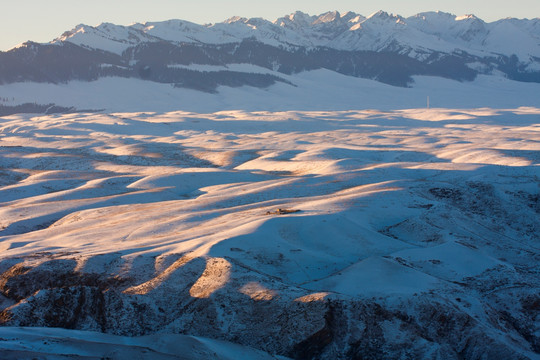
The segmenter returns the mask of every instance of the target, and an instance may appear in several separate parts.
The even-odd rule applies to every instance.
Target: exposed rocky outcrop
[[[99,331],[112,334],[135,336],[162,332],[196,335],[226,340],[298,359],[327,359],[340,358],[365,359],[410,358],[459,359],[527,359],[522,350],[529,348],[531,355],[538,351],[537,320],[540,297],[532,291],[509,290],[512,294],[499,293],[500,284],[486,285],[497,280],[486,273],[486,279],[455,285],[454,294],[433,292],[388,298],[374,297],[347,298],[336,294],[311,294],[300,288],[292,288],[275,280],[238,270],[225,287],[208,296],[192,297],[190,290],[205,266],[203,259],[194,259],[180,267],[164,282],[142,294],[129,290],[141,280],[131,277],[74,271],[76,261],[67,259],[39,259],[37,265],[26,265],[22,262],[11,267],[1,275],[0,286],[2,295],[13,303],[0,314],[2,325],[56,327]],[[259,296],[242,294],[242,284],[256,282],[259,287]],[[470,291],[478,292],[480,302],[468,295]],[[274,289],[265,295],[263,289]],[[514,303],[508,304],[509,294]]]

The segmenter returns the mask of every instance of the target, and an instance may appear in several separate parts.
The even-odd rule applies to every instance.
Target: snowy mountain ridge
[[[367,17],[351,12],[341,14],[335,11],[313,16],[298,11],[272,21],[259,18],[232,17],[220,23],[200,25],[184,20],[172,20],[157,22],[138,23],[126,26],[103,23],[95,27],[81,24],[51,42],[56,44],[66,42],[120,54],[130,47],[146,42],[170,41],[177,43],[187,43],[223,44],[238,42],[250,38],[274,46],[327,47],[340,50],[355,51],[387,51],[399,47],[403,53],[415,58],[421,53],[465,51],[477,55],[516,55],[523,61],[529,61],[531,57],[540,57],[540,19],[522,19],[508,18],[488,23],[473,15],[458,16],[442,12],[424,12],[407,18],[382,11],[377,12]]]
[[[6,101],[0,105],[9,107],[4,113],[24,111],[17,106],[25,106],[26,111],[37,111],[34,103],[44,107],[51,102],[66,108],[93,109],[111,108],[100,104],[82,104],[71,96],[44,100],[43,91],[18,91],[28,84],[34,90],[46,83],[63,93],[56,85],[83,82],[88,89],[111,81],[115,84],[124,83],[127,78],[145,88],[159,87],[169,94],[172,89],[186,89],[213,94],[225,94],[231,88],[269,89],[274,86],[284,93],[304,86],[303,73],[325,74],[339,83],[356,82],[342,77],[367,79],[394,86],[409,88],[422,85],[416,82],[425,77],[462,82],[473,82],[487,76],[525,83],[540,83],[540,19],[503,19],[488,24],[474,15],[459,16],[441,12],[425,12],[407,18],[381,11],[366,17],[353,12],[341,13],[336,11],[314,16],[299,11],[271,21],[260,18],[233,17],[219,23],[202,25],[183,20],[140,23],[125,26],[106,23],[94,27],[81,24],[49,43],[28,42],[6,52],[0,52],[0,91]],[[315,86],[325,88],[328,82]]]

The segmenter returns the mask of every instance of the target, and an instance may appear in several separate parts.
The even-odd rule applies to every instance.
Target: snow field
[[[113,281],[118,298],[150,303],[146,309],[165,309],[149,322],[163,333],[193,332],[199,321],[211,337],[242,336],[245,343],[270,351],[282,351],[290,336],[302,339],[316,332],[327,315],[316,311],[332,299],[356,304],[368,299],[411,312],[418,320],[426,315],[405,303],[450,308],[455,319],[467,319],[467,337],[480,332],[510,354],[534,355],[523,333],[493,326],[494,306],[500,306],[534,328],[522,307],[538,287],[537,269],[539,248],[538,193],[540,138],[539,109],[534,107],[517,108],[365,110],[331,111],[264,111],[85,113],[50,115],[19,114],[0,118],[0,269],[3,275],[1,305],[16,321],[28,321],[27,311],[43,311],[56,290],[27,282],[18,289],[17,279],[41,274],[76,274],[81,277],[95,275]],[[106,342],[112,341],[119,354],[140,353],[156,339],[95,339],[102,344],[95,348],[93,334],[83,340],[59,333],[64,345],[54,348],[49,330],[7,330],[19,335],[0,336],[0,348],[10,356],[19,357],[18,351],[111,351]],[[151,349],[167,359],[169,346],[196,343],[196,349],[234,355],[238,349],[197,339],[171,337]],[[311,311],[296,316],[277,331],[273,312],[255,314],[263,308],[305,306]],[[390,344],[411,335],[397,320],[380,323]],[[184,312],[182,306],[167,308],[170,304],[199,304],[228,304],[210,314]],[[111,316],[119,320],[113,331],[128,333],[138,326],[121,308]],[[421,353],[449,351],[443,343],[413,341]],[[93,319],[81,325],[83,329],[98,330]],[[22,291],[22,301],[9,291]],[[39,327],[47,317],[38,315]],[[188,331],[182,321],[192,321]],[[264,341],[270,332],[273,342]],[[162,320],[170,312],[174,318]]]

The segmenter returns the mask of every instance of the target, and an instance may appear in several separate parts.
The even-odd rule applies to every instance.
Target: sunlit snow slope
[[[1,321],[4,325],[66,327],[128,335],[180,333],[223,339],[286,356],[331,358],[385,354],[389,357],[475,358],[478,353],[509,358],[538,358],[539,248],[540,108],[523,107],[512,109],[447,109],[253,112],[85,113],[41,116],[25,114],[0,117],[0,287]]]

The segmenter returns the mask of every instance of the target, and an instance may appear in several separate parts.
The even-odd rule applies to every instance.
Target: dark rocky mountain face
[[[422,61],[406,55],[407,50],[396,44],[381,51],[348,51],[322,47],[309,48],[298,46],[285,47],[268,45],[253,39],[246,39],[241,42],[219,45],[188,43],[176,43],[164,41],[143,43],[129,48],[120,55],[102,50],[91,49],[66,42],[58,44],[41,44],[29,42],[22,46],[0,54],[0,84],[20,82],[63,83],[73,80],[91,81],[107,76],[130,77],[208,92],[215,92],[217,87],[221,85],[234,87],[241,86],[267,87],[277,82],[291,83],[278,75],[280,73],[288,75],[316,69],[327,69],[349,76],[372,79],[395,86],[409,86],[414,75],[429,75],[470,82],[480,73],[487,73],[497,70],[514,80],[540,82],[540,72],[529,72],[516,56],[505,56],[481,58],[464,52],[446,53],[433,52]],[[229,64],[250,64],[269,69],[269,74],[223,70],[219,71],[197,71],[186,67],[191,64],[225,66]],[[467,66],[471,63],[480,64],[481,71]],[[176,65],[185,65],[184,69]]]
[[[23,46],[0,54],[0,80],[2,84],[27,81],[36,82],[63,83],[72,80],[83,80],[88,81],[95,80],[104,74],[100,71],[100,64],[106,63],[116,65],[122,65],[122,59],[116,55],[100,50],[92,50],[68,43],[60,45],[45,45],[29,42]]]

